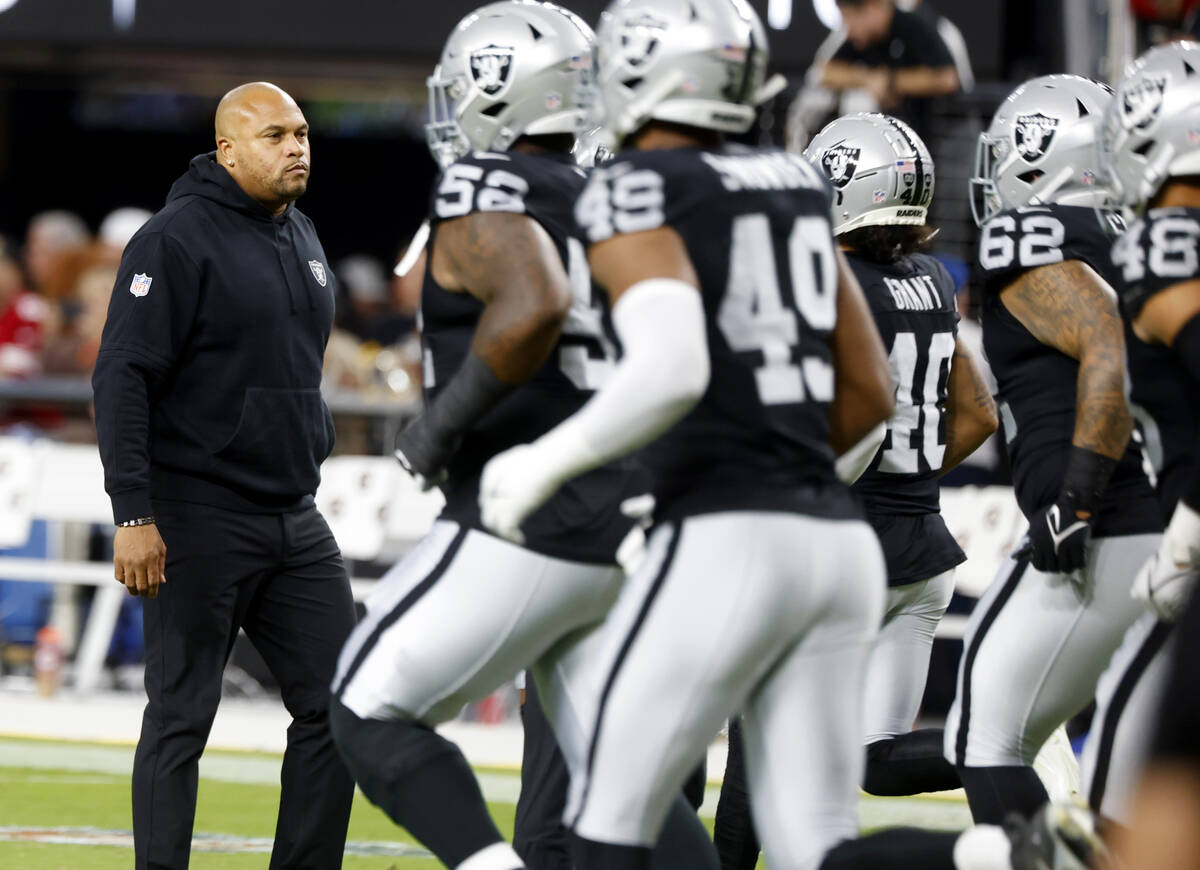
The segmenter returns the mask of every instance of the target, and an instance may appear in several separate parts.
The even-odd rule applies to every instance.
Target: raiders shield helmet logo
[[[1059,125],[1059,120],[1039,112],[1017,116],[1014,128],[1014,143],[1018,151],[1026,162],[1036,162],[1045,156],[1051,145]]]
[[[1122,86],[1119,98],[1122,123],[1127,130],[1146,131],[1160,115],[1164,100],[1164,92],[1168,77],[1165,73],[1146,73]]]
[[[507,88],[510,81],[513,61],[513,49],[492,44],[472,52],[470,58],[470,72],[475,83],[488,97],[495,98],[501,95]]]
[[[641,69],[650,61],[660,44],[665,27],[665,23],[647,14],[624,21],[621,26],[620,35],[621,54],[627,65],[634,69]]]
[[[853,178],[862,149],[841,145],[837,145],[825,151],[821,158],[821,164],[824,170],[836,188],[843,189]]]

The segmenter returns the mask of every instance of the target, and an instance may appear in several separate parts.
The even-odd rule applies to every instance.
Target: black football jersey
[[[853,488],[863,501],[868,520],[877,528],[887,561],[889,585],[901,585],[933,577],[965,561],[966,557],[940,517],[939,476],[946,445],[945,413],[950,369],[956,341],[958,320],[954,282],[942,264],[929,255],[915,254],[885,265],[848,254],[848,260],[864,292],[887,351],[896,387],[896,407],[883,442],[872,463]],[[892,535],[882,533],[900,516],[931,518],[918,525],[904,524],[904,533]]]
[[[527,215],[543,226],[553,241],[571,280],[575,298],[562,337],[546,363],[530,380],[509,394],[468,432],[448,468],[449,478],[441,487],[447,500],[443,516],[473,528],[481,528],[478,504],[479,479],[483,467],[493,455],[516,445],[533,441],[579,409],[592,395],[613,365],[612,347],[603,325],[602,295],[591,283],[582,236],[571,214],[574,200],[588,176],[566,156],[514,152],[469,154],[445,169],[434,189],[430,214],[432,247],[441,223],[476,212],[506,212]],[[620,500],[648,490],[648,482],[630,459],[592,471],[571,481],[522,525],[528,548],[546,555],[587,562],[613,562],[617,547],[632,525],[619,511]],[[427,269],[422,290],[420,314],[426,401],[431,401],[458,370],[467,356],[484,303],[469,294],[443,290]]]
[[[625,152],[594,173],[576,211],[591,245],[617,236],[669,226],[681,236],[698,276],[705,310],[711,377],[705,395],[680,422],[646,449],[643,454],[654,480],[660,520],[725,510],[785,511],[847,517],[859,514],[848,489],[837,480],[828,434],[827,407],[833,398],[834,375],[829,337],[836,323],[836,259],[830,224],[830,195],[827,180],[800,157],[780,151],[725,148],[716,150],[682,149]]]
[[[1111,234],[1093,208],[1051,205],[1012,210],[995,215],[982,227],[978,267],[982,289],[983,348],[998,384],[998,401],[1018,503],[1027,517],[1055,501],[1061,489],[1075,425],[1079,362],[1036,339],[1003,304],[999,294],[1025,271],[1070,260],[1085,262],[1112,286],[1117,280],[1110,258],[1113,236],[1119,227],[1119,219],[1112,215]],[[1135,433],[1118,465],[1099,506],[1092,533],[1097,537],[1154,532],[1162,529],[1153,490],[1144,468],[1141,434]]]
[[[1195,471],[1197,447],[1200,443],[1200,384],[1177,362],[1171,350],[1159,344],[1145,344],[1128,330],[1130,348],[1131,402],[1143,430],[1156,481],[1164,517],[1169,517]],[[1200,209],[1169,208],[1153,210],[1129,229],[1113,247],[1113,263],[1121,275],[1117,286],[1124,316],[1131,324],[1150,297],[1176,284],[1200,278]]]

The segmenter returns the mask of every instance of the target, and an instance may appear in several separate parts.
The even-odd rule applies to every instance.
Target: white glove
[[[497,535],[521,546],[525,543],[520,527],[524,520],[550,498],[562,483],[561,478],[547,474],[547,463],[536,445],[517,445],[493,457],[485,466],[482,474],[479,500],[483,525]]]
[[[645,558],[647,541],[646,532],[651,526],[655,504],[655,497],[649,493],[624,499],[620,505],[621,513],[636,522],[619,546],[615,557],[618,564],[627,576],[634,574]]]
[[[856,444],[836,459],[835,468],[840,480],[848,485],[855,483],[869,467],[887,435],[887,421],[880,423],[869,432]]]
[[[1159,550],[1149,558],[1139,571],[1134,581],[1132,595],[1160,619],[1174,623],[1187,605],[1199,573],[1192,565],[1179,566],[1172,558],[1166,546],[1160,546]]]
[[[1157,552],[1148,559],[1135,578],[1131,594],[1161,619],[1172,622],[1178,618],[1187,604],[1200,572],[1200,515],[1181,500],[1177,505]]]

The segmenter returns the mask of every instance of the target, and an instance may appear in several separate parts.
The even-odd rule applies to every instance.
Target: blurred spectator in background
[[[27,230],[23,254],[29,289],[35,292],[41,292],[56,266],[58,259],[67,251],[87,245],[91,240],[87,226],[80,217],[71,212],[57,210],[40,213],[32,219]]]
[[[962,85],[952,54],[934,24],[921,15],[897,8],[895,0],[838,0],[846,39],[824,66],[820,84],[836,93],[854,92],[858,96],[857,105],[842,104],[842,111],[886,111],[908,122],[924,139],[929,137],[929,98],[956,93]]]
[[[364,254],[355,254],[345,258],[336,266],[335,270],[346,293],[346,310],[340,319],[343,327],[366,342],[373,342],[381,346],[389,346],[397,342],[414,329],[413,314],[399,311],[389,293],[389,283],[383,262]]]
[[[415,330],[426,268],[426,249],[423,248],[411,268],[402,275],[392,272],[391,293],[394,306],[399,313],[409,318],[411,322],[410,331]],[[400,263],[408,253],[407,244],[397,254],[396,262]]]
[[[70,251],[59,257],[45,284],[43,296],[47,311],[41,357],[42,369],[45,374],[90,374],[94,365],[112,288],[116,280],[121,251],[111,245],[96,244]]]
[[[888,111],[908,121],[928,141],[928,98],[974,88],[974,76],[966,43],[959,29],[929,3],[918,0],[837,0],[841,21],[818,49],[803,84],[787,113],[787,146],[798,153],[804,150],[813,134],[836,116],[861,111]]]
[[[1137,53],[1153,45],[1162,44],[1179,39],[1200,40],[1200,0],[1130,0],[1130,4],[1137,26]]]
[[[11,246],[0,236],[0,377],[30,377],[40,371],[39,356],[47,313],[47,305],[41,297],[27,290]]]
[[[104,250],[113,255],[118,264],[125,247],[133,236],[152,215],[150,211],[134,207],[121,207],[109,213],[101,223],[97,240]]]
[[[966,40],[957,26],[949,19],[940,13],[932,4],[918,0],[896,0],[897,7],[902,10],[916,13],[933,26],[951,54],[959,80],[959,89],[965,93],[974,89],[975,83],[974,73]]]
[[[323,373],[323,389],[355,390],[364,399],[399,403],[418,402],[421,382],[421,349],[416,329],[421,287],[425,269],[425,254],[423,249],[410,269],[403,276],[394,274],[389,280],[380,261],[365,255],[353,255],[340,262],[335,269],[347,294],[339,300],[338,318],[326,348]],[[339,450],[351,446],[350,452],[375,452],[375,446],[369,445],[367,429],[342,420],[339,431]],[[408,246],[397,254],[397,263],[404,258]],[[383,445],[381,449],[390,450],[390,445]]]

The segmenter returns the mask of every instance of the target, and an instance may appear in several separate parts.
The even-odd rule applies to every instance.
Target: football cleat
[[[1086,870],[1106,866],[1111,859],[1107,850],[1095,829],[1094,818],[1090,811],[1081,805],[1048,803],[1029,821],[1015,814],[1005,820],[1004,828],[1009,837],[1012,849],[1010,861],[1013,870]]]

